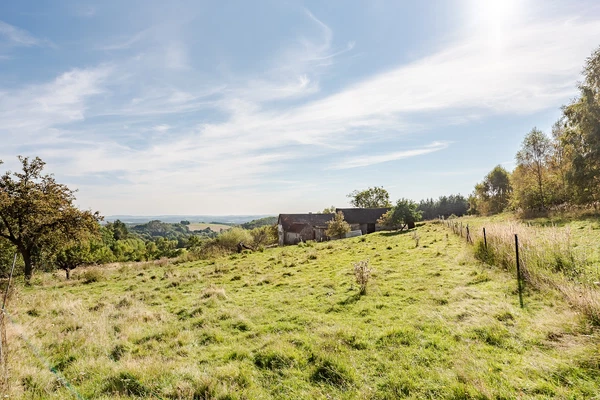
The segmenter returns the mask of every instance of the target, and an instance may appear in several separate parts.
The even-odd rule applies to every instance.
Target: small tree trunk
[[[66,275],[66,279],[69,280],[70,280],[70,271],[71,269],[67,267],[68,268],[65,268]]]
[[[32,277],[33,269],[32,261],[31,256],[31,252],[28,250],[22,249],[21,253],[22,253],[24,264],[24,273],[25,279],[27,284],[29,284]]]

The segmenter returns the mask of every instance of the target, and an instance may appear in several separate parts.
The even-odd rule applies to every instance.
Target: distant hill
[[[263,226],[270,225],[274,225],[278,222],[278,217],[274,216],[270,216],[268,217],[261,218],[259,219],[255,219],[249,222],[247,222],[241,225],[243,229],[252,229]]]
[[[143,224],[155,220],[168,223],[178,223],[184,220],[192,223],[196,222],[217,223],[232,224],[239,225],[250,221],[272,216],[270,215],[226,215],[222,216],[206,215],[167,215],[145,216],[120,215],[105,216],[105,221],[109,222],[113,222],[117,219],[127,224]]]

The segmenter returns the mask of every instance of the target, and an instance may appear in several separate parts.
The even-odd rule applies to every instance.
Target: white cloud
[[[18,46],[23,46],[27,47],[34,46],[40,46],[45,42],[35,37],[25,30],[19,28],[2,21],[0,21],[0,35],[4,36],[8,40],[11,45]]]
[[[486,37],[468,37],[422,59],[389,69],[331,93],[321,93],[322,67],[331,67],[339,54],[355,47],[352,43],[341,49],[332,49],[333,33],[327,25],[308,12],[318,33],[316,38],[302,38],[262,73],[251,77],[228,77],[228,81],[212,81],[202,88],[194,79],[188,43],[174,35],[158,43],[157,52],[107,67],[71,70],[48,83],[0,92],[0,136],[20,134],[0,150],[0,159],[29,136],[38,142],[40,157],[55,161],[56,171],[74,180],[109,174],[114,177],[115,203],[128,196],[149,198],[170,191],[188,199],[186,204],[204,199],[216,190],[237,190],[240,198],[254,185],[263,185],[273,179],[274,173],[290,167],[294,161],[302,158],[357,153],[361,146],[392,139],[396,148],[403,148],[402,135],[414,136],[437,124],[464,124],[492,115],[528,114],[559,106],[573,95],[583,61],[597,44],[600,31],[600,21],[563,18],[520,24],[505,32],[500,46],[490,47]],[[435,142],[417,148],[350,157],[328,167],[333,171],[395,161],[443,150],[449,142]],[[155,34],[142,32],[104,49],[129,49]],[[67,127],[68,123],[85,121],[89,117],[116,119],[113,125]],[[100,196],[109,188],[87,183],[86,196]],[[150,65],[157,70],[190,79],[171,79],[169,74],[159,74],[164,79],[157,83],[155,69],[150,72],[139,65]],[[142,139],[140,143],[128,143],[136,134]],[[127,136],[123,135],[122,125],[128,125]]]
[[[169,125],[165,124],[159,124],[161,125],[157,125],[152,128],[154,131],[162,133],[167,131],[172,128]]]
[[[434,142],[430,144],[416,149],[391,152],[383,154],[371,155],[348,157],[329,167],[331,169],[348,169],[368,166],[376,164],[399,160],[412,157],[428,154],[442,150],[448,147],[450,143],[444,142]]]

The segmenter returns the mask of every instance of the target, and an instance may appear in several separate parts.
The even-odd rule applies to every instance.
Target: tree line
[[[540,211],[572,205],[592,205],[597,208],[600,198],[600,47],[586,60],[583,71],[584,80],[579,84],[579,95],[570,103],[562,107],[562,115],[553,125],[549,135],[534,127],[524,138],[520,149],[515,156],[516,168],[511,172],[498,165],[484,177],[484,180],[476,185],[469,199],[469,212],[473,214],[494,214],[508,209],[525,212]]]
[[[13,261],[14,254],[18,254],[18,273],[22,273],[27,281],[31,280],[34,270],[50,271],[58,268],[65,270],[68,279],[71,270],[81,265],[104,264],[113,262],[144,261],[162,258],[182,257],[186,260],[205,257],[215,254],[235,251],[240,240],[260,248],[277,242],[276,227],[262,225],[268,221],[254,221],[254,229],[233,228],[220,234],[208,229],[190,232],[188,220],[173,224],[154,221],[130,227],[118,220],[102,224],[103,217],[97,212],[81,210],[75,206],[75,191],[57,182],[52,175],[43,173],[45,163],[38,157],[33,159],[19,156],[21,170],[16,172],[6,171],[0,178],[0,275],[7,276]]]

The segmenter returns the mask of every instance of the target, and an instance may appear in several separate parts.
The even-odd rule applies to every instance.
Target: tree
[[[93,256],[91,252],[89,241],[84,241],[81,243],[66,247],[57,252],[55,256],[55,263],[59,268],[64,270],[66,274],[66,280],[70,279],[70,271],[82,265],[93,263]]]
[[[525,137],[523,141],[521,150],[516,155],[517,166],[522,168],[524,171],[528,171],[534,175],[538,190],[537,196],[538,200],[536,206],[544,210],[546,202],[544,192],[544,183],[547,165],[549,159],[551,154],[552,148],[550,139],[540,130],[534,127]]]
[[[565,120],[564,132],[561,138],[563,144],[566,148],[571,167],[566,176],[575,196],[575,200],[581,203],[593,202],[600,199],[600,47],[593,52],[586,62],[583,73],[585,77],[584,81],[580,86],[580,97],[563,109]]]
[[[333,206],[324,209],[320,214],[335,214],[336,212],[336,207],[332,205]]]
[[[356,190],[346,196],[350,198],[350,204],[355,207],[362,208],[375,208],[392,207],[389,198],[389,193],[382,187],[374,187],[364,190],[360,191]]]
[[[475,191],[469,198],[470,208],[469,212],[472,213],[475,209],[479,213],[486,215],[498,213],[503,211],[508,206],[512,189],[510,182],[510,174],[502,166],[498,165],[491,172],[487,174],[483,181],[475,186]]]
[[[32,276],[34,265],[34,257],[43,251],[50,252],[55,252],[74,243],[79,239],[98,232],[101,218],[99,214],[80,210],[74,206],[74,192],[65,185],[57,183],[52,175],[42,175],[45,163],[38,157],[32,160],[27,157],[18,156],[22,166],[22,172],[5,172],[0,178],[0,238],[7,240],[13,244],[21,255],[24,263],[24,275],[28,282]]]
[[[418,210],[418,204],[411,200],[402,198],[397,201],[395,206],[378,220],[378,223],[393,229],[404,228],[405,226],[409,228],[414,228],[416,222],[421,220],[422,216],[422,212]]]
[[[343,236],[351,230],[350,226],[345,220],[343,213],[339,210],[335,215],[333,220],[328,222],[328,227],[326,231],[326,235],[330,237],[337,237],[341,238]]]

